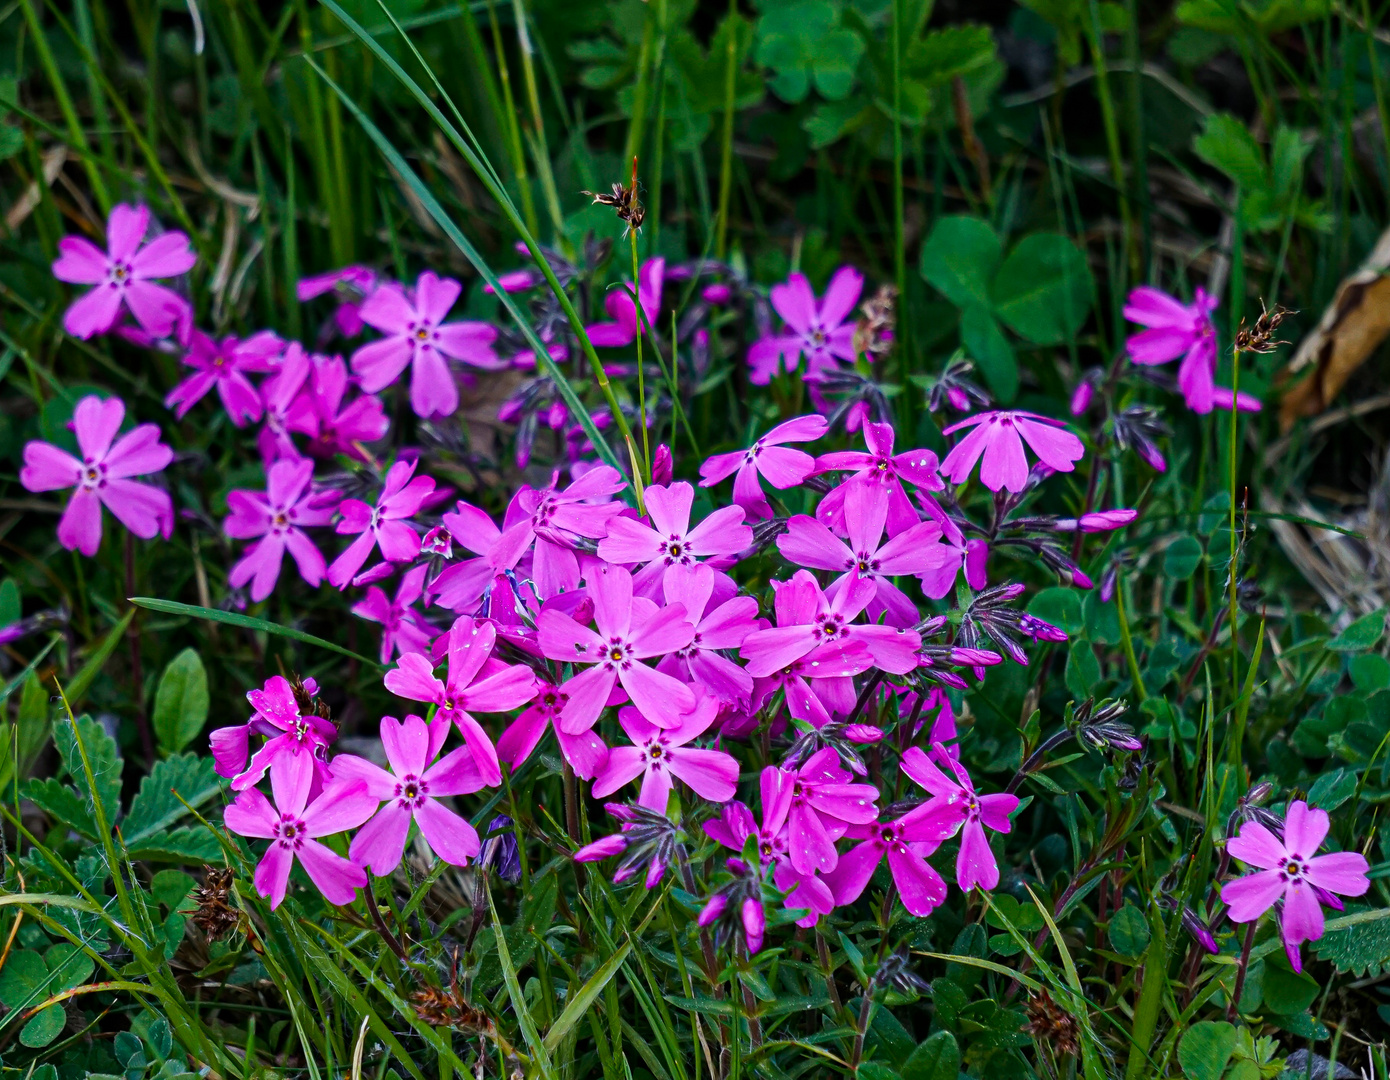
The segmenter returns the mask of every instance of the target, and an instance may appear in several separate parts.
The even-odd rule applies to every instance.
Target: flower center
[[[124,284],[130,276],[130,269],[128,265],[118,262],[110,265],[109,274],[110,279],[113,284]]]
[[[685,547],[682,541],[678,538],[673,537],[666,545],[666,553],[669,560],[677,560],[681,559],[685,552]]]
[[[1304,860],[1299,855],[1292,855],[1280,860],[1279,869],[1286,880],[1292,880],[1296,881],[1300,879],[1306,867]]]
[[[283,529],[288,526],[288,518],[285,512],[281,511],[275,514],[273,518],[273,526],[277,529]]]
[[[301,847],[306,836],[303,822],[292,816],[287,814],[282,816],[275,829],[275,840],[282,848],[297,849]]]
[[[84,487],[93,489],[103,486],[105,470],[104,465],[89,462],[83,469],[81,482]]]

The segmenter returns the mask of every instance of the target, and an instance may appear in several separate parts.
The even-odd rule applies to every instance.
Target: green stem
[[[635,294],[634,298],[636,331],[636,357],[639,404],[639,422],[641,426],[643,442],[642,483],[651,484],[651,457],[649,433],[649,426],[646,413],[643,365],[643,321],[641,307],[637,230],[629,229],[629,236],[631,244],[632,269]]]
[[[1124,597],[1125,581],[1117,580],[1115,592],[1119,625],[1123,648],[1135,687],[1135,692],[1138,700],[1141,704],[1148,697],[1139,667],[1129,627]]]
[[[1238,546],[1236,528],[1236,510],[1239,416],[1237,404],[1239,377],[1240,351],[1233,348],[1232,393],[1233,398],[1230,414],[1229,469],[1230,504],[1229,509],[1230,547],[1230,563],[1228,575],[1228,619],[1231,642],[1231,669],[1233,704],[1240,696],[1238,623],[1237,572]]]
[[[1143,983],[1135,1006],[1130,1050],[1126,1064],[1125,1080],[1136,1080],[1145,1075],[1153,1075],[1148,1051],[1154,1037],[1163,1003],[1163,995],[1167,980],[1167,952],[1165,927],[1161,911],[1156,905],[1151,904],[1149,921],[1152,934],[1142,971]]]
[[[502,43],[502,38],[493,0],[488,0],[488,9],[498,69],[498,77],[505,108],[504,113],[507,125],[509,149],[522,203],[522,211],[529,231],[533,234],[539,232],[535,208],[526,167],[525,156],[515,103],[511,88],[509,70]]]
[[[738,5],[737,0],[730,0],[726,22],[729,28],[724,91],[724,112],[721,139],[721,157],[717,231],[715,247],[715,259],[723,261],[726,251],[727,227],[732,177],[732,144],[735,104],[737,65],[737,31]]]

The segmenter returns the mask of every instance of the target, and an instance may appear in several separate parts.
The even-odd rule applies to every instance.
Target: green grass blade
[[[494,939],[499,963],[515,1015],[540,1076],[549,1080],[556,1075],[552,1066],[547,1048],[540,1037],[526,1002],[505,938],[505,929],[500,920],[489,889],[487,889],[488,906],[494,931]]]
[[[74,705],[82,700],[127,630],[135,614],[134,608],[128,610],[118,623],[109,631],[96,650],[88,659],[66,687],[67,700]]]
[[[296,641],[333,651],[376,669],[383,670],[385,666],[374,660],[327,640],[295,629],[243,614],[148,597],[131,597],[130,602],[139,607],[167,614],[184,616],[218,622],[286,637]]]
[[[552,1054],[568,1034],[580,1021],[589,1008],[621,968],[632,948],[631,942],[625,942],[602,966],[598,968],[581,989],[568,1000],[564,1010],[551,1026],[543,1041],[546,1051]]]

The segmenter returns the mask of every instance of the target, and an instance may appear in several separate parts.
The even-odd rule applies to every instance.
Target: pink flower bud
[[[876,744],[884,738],[884,733],[880,728],[865,724],[853,724],[847,726],[844,732],[845,736],[849,741],[859,744]]]
[[[1139,444],[1135,448],[1142,458],[1155,470],[1161,472],[1166,472],[1166,462],[1164,457],[1157,447],[1151,444]]]
[[[1070,408],[1072,415],[1079,416],[1085,413],[1090,406],[1094,395],[1094,389],[1090,381],[1082,381],[1076,388],[1071,397]]]
[[[697,923],[702,927],[707,927],[717,921],[726,909],[728,901],[726,896],[717,893],[711,896],[697,918]]]
[[[599,861],[620,854],[626,849],[628,841],[622,834],[612,834],[582,847],[574,853],[574,860],[580,862],[586,862]]]
[[[707,286],[702,293],[703,300],[711,304],[725,304],[729,302],[732,292],[727,284],[718,283]]]
[[[651,481],[653,484],[664,485],[671,483],[673,476],[673,463],[671,449],[667,444],[659,444],[653,456]]]
[[[741,916],[746,941],[750,953],[755,953],[760,950],[764,940],[766,925],[766,917],[760,900],[750,897],[743,901]]]

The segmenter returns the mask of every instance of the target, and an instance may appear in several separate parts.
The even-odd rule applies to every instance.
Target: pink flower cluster
[[[334,902],[399,862],[411,820],[441,859],[460,863],[478,855],[477,833],[433,800],[500,784],[529,758],[550,731],[566,763],[599,799],[633,791],[620,831],[576,854],[582,860],[624,853],[645,863],[650,884],[667,868],[637,840],[660,826],[678,788],[684,805],[715,804],[706,835],[737,851],[758,834],[762,874],[810,919],[856,899],[885,858],[907,909],[923,915],[943,900],[947,887],[926,859],[948,840],[959,839],[955,879],[962,889],[995,887],[1001,875],[987,833],[1008,831],[1016,796],[979,793],[958,756],[953,712],[940,686],[966,686],[956,668],[979,671],[1003,659],[988,643],[1027,663],[1017,640],[1065,640],[1060,630],[1006,606],[1018,592],[1005,590],[971,615],[970,648],[935,643],[947,620],[922,618],[914,595],[945,596],[961,574],[984,585],[955,517],[937,499],[947,487],[934,453],[896,450],[888,425],[864,424],[865,448],[816,456],[786,444],[812,442],[827,431],[823,417],[786,421],[745,451],[714,456],[701,469],[707,488],[733,475],[733,503],[696,516],[696,489],[684,481],[648,485],[642,516],[617,498],[627,483],[607,465],[577,471],[572,484],[518,489],[499,521],[462,500],[423,541],[415,521],[435,487],[406,460],[393,465],[374,504],[349,499],[337,504],[338,531],[358,537],[329,568],[311,558],[298,530],[333,513],[308,492],[306,462],[277,461],[265,497],[237,499],[237,520],[269,525],[240,574],[260,576],[289,549],[306,575],[341,585],[376,582],[392,566],[408,566],[393,599],[374,585],[354,611],[383,625],[384,688],[426,712],[381,724],[389,771],[327,750],[335,732],[277,679],[249,695],[255,714],[249,723],[214,733],[219,769],[240,793],[226,823],[244,835],[272,840],[256,885],[277,904],[293,857]],[[978,460],[1006,479],[1025,438],[1057,466],[1081,454],[1079,441],[1059,426],[1024,414],[988,414],[970,461],[949,475],[965,481]],[[885,821],[854,746],[884,742],[879,712],[896,708],[905,719],[894,761],[927,797]],[[794,737],[792,754],[761,771],[759,816],[736,800],[741,770],[734,743],[760,731]],[[813,515],[795,515],[761,542],[750,524],[773,513],[761,479],[779,489],[839,475]],[[791,572],[773,580],[770,615],[728,572],[772,538]],[[356,830],[347,859],[327,856],[318,841],[329,825]],[[421,601],[452,613],[445,634],[414,606]],[[387,570],[358,572],[375,547]],[[1101,529],[1126,524],[1132,517],[1095,515]],[[273,803],[254,787],[269,772]],[[924,747],[910,745],[933,716]],[[460,746],[446,753],[449,731],[457,729]],[[256,733],[268,740],[252,754]]]

